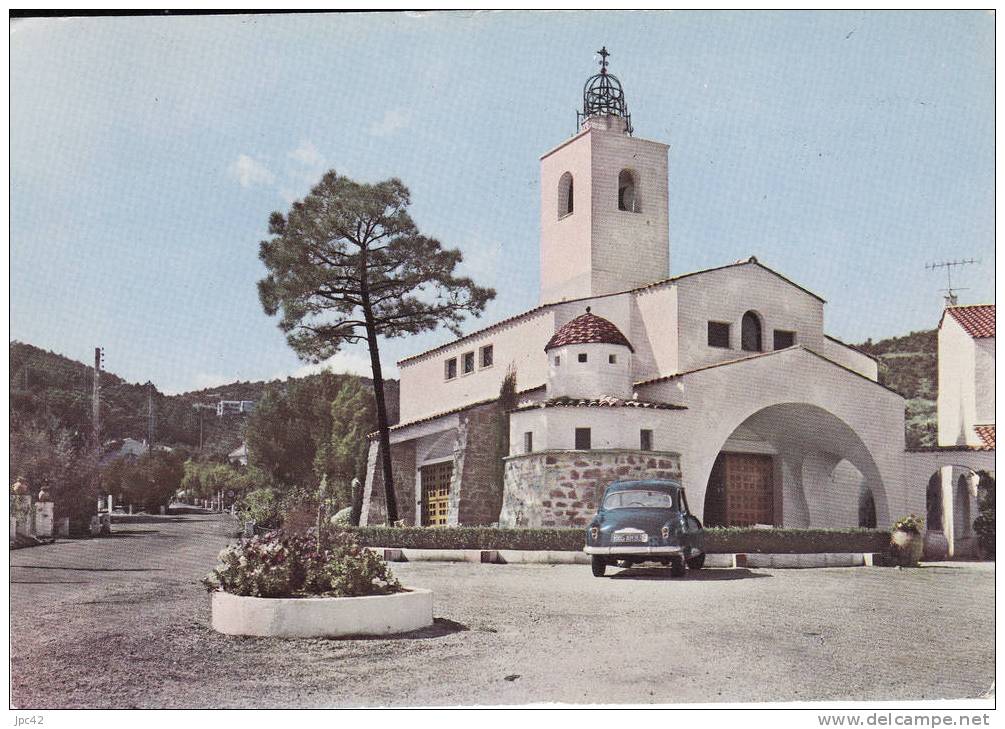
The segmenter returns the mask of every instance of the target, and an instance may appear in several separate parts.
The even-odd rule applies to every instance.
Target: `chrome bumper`
[[[588,545],[584,547],[584,552],[591,555],[646,555],[650,554],[661,555],[683,555],[683,548],[679,546],[659,546],[637,545],[613,546],[601,547]]]

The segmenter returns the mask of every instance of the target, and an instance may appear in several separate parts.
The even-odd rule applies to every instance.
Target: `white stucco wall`
[[[416,358],[399,362],[400,380],[400,422],[405,423],[467,405],[497,397],[508,366],[514,364],[518,391],[544,385],[547,378],[547,361],[542,349],[555,331],[555,314],[553,309],[546,309],[519,320],[497,326]],[[488,344],[493,345],[493,365],[487,369],[480,366],[479,349]],[[466,352],[475,352],[475,372],[466,375],[462,373],[461,357]],[[457,378],[445,380],[443,363],[450,358],[458,358]]]
[[[547,407],[513,412],[510,418],[510,456],[524,453],[524,434],[532,431],[534,451],[575,449],[575,428],[591,428],[591,449],[640,449],[640,429],[653,430],[652,451],[677,452],[676,441],[677,424],[674,420],[682,411],[616,407]]]
[[[995,337],[975,339],[975,424],[990,424],[995,422]]]
[[[870,357],[840,342],[825,336],[823,342],[823,349],[820,353],[835,362],[875,381],[878,381],[878,363]]]
[[[545,303],[617,292],[666,278],[669,274],[668,191],[667,180],[667,145],[626,135],[622,130],[624,120],[597,118],[588,121],[583,131],[541,157],[541,302]],[[641,212],[618,210],[618,176],[622,169],[631,169],[635,174]],[[558,202],[559,181],[566,171],[573,175],[574,212],[560,218]]]
[[[801,508],[796,502],[804,498],[809,506],[807,523],[794,522],[789,513],[783,515],[786,526],[837,526],[850,517],[843,509],[819,504],[818,481],[807,485],[803,471],[808,454],[829,453],[835,465],[846,458],[862,472],[874,494],[879,527],[888,525],[891,518],[924,509],[924,489],[909,490],[904,471],[904,400],[899,395],[799,347],[769,355],[690,373],[674,379],[639,387],[640,399],[681,403],[689,407],[666,421],[675,429],[666,435],[673,449],[682,454],[682,469],[691,507],[703,509],[708,478],[717,455],[736,428],[761,411],[776,406],[791,405],[805,417],[801,420],[782,418],[770,424],[777,432],[786,478],[800,487],[788,495],[785,507],[794,518]],[[857,493],[844,495],[857,505]]]
[[[705,272],[676,281],[678,304],[677,334],[679,343],[679,371],[687,371],[710,364],[737,359],[752,354],[741,349],[741,321],[745,312],[752,310],[760,316],[762,327],[762,351],[771,351],[773,347],[773,329],[796,331],[795,342],[822,354],[826,352],[823,330],[823,302],[754,263]],[[730,326],[730,349],[708,346],[708,321],[728,322]],[[673,336],[673,320],[655,320],[645,323],[651,337]]]
[[[593,207],[592,232],[592,295],[621,291],[668,278],[670,274],[668,204],[668,145],[624,134],[616,126],[610,129],[594,128],[591,132],[592,199]],[[638,212],[618,210],[619,173],[624,169],[634,172],[639,206]]]
[[[592,148],[589,131],[583,131],[542,156],[540,167],[541,195],[540,220],[540,302],[545,303],[591,295],[591,229],[592,221],[591,162]],[[566,172],[570,172],[573,178],[574,213],[560,218],[558,195],[560,178]]]
[[[548,350],[548,376],[547,393],[550,398],[567,397],[589,399],[611,396],[630,400],[633,392],[632,365],[632,352],[627,346],[608,344],[571,344]],[[579,355],[587,356],[587,362],[579,362]],[[614,355],[616,360],[613,364],[609,362],[609,355]]]
[[[976,343],[951,314],[945,314],[938,332],[938,365],[937,432],[939,445],[974,445],[980,442],[972,426],[977,423],[976,416]],[[991,388],[993,393],[993,365],[992,361]]]
[[[678,288],[672,285],[665,285],[642,290],[634,295],[637,314],[632,323],[631,341],[636,350],[634,365],[634,380],[639,381],[679,372],[678,303]]]

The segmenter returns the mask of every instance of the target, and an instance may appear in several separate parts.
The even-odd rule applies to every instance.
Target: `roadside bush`
[[[480,527],[459,527],[441,528],[368,526],[349,529],[364,546],[394,548],[462,549],[494,549],[580,551],[585,543],[585,528],[537,528],[523,529]],[[890,535],[886,530],[853,528],[845,529],[800,529],[736,527],[714,527],[704,530],[705,550],[710,553],[811,553],[834,552],[883,552],[888,546]]]
[[[311,596],[344,597],[385,594],[401,591],[401,586],[386,563],[377,555],[361,546],[353,536],[341,531],[325,534],[320,549],[316,535],[289,534],[274,530],[262,537],[257,536],[226,548],[219,554],[220,564],[201,581],[209,592],[219,590],[237,595],[269,598]]]
[[[280,503],[274,490],[270,488],[260,488],[245,494],[238,506],[238,513],[242,521],[253,521],[258,525],[268,528],[277,528],[280,523]]]
[[[980,480],[978,484],[978,516],[974,523],[974,528],[977,534],[979,543],[984,556],[990,559],[995,559],[995,478],[986,471],[979,472]]]

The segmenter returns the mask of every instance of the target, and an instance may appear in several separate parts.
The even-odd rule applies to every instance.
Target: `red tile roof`
[[[950,313],[970,336],[976,338],[995,337],[995,304],[987,305],[955,306],[947,307],[946,312]]]
[[[587,306],[586,313],[569,321],[558,330],[549,341],[545,347],[545,351],[554,348],[572,344],[613,344],[625,346],[634,351],[629,341],[613,323],[606,319],[590,313],[590,308]]]
[[[995,450],[995,427],[994,423],[989,425],[975,425],[974,428],[975,431],[982,441],[984,450]]]

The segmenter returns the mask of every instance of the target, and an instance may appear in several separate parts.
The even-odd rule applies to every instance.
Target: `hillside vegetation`
[[[103,442],[128,438],[142,440],[148,437],[149,411],[152,405],[154,426],[152,439],[155,443],[191,450],[199,449],[201,421],[203,453],[210,458],[221,458],[241,444],[247,415],[228,415],[218,418],[214,409],[198,409],[196,405],[213,406],[220,400],[262,400],[268,389],[285,390],[286,382],[280,380],[264,381],[236,381],[230,384],[173,395],[163,394],[151,383],[130,383],[113,373],[103,371],[101,377],[101,433]],[[91,442],[93,372],[91,366],[23,342],[11,342],[10,347],[10,416],[12,428],[19,424],[51,425],[66,429],[78,447]],[[398,381],[386,381],[389,415],[393,423],[398,421]],[[357,378],[367,387],[372,386],[369,378]]]
[[[874,342],[870,339],[856,347],[879,359],[879,381],[900,394],[907,400],[906,425],[907,448],[932,446],[936,445],[936,405],[938,380],[937,371],[937,330],[915,331],[904,336],[889,338]]]

